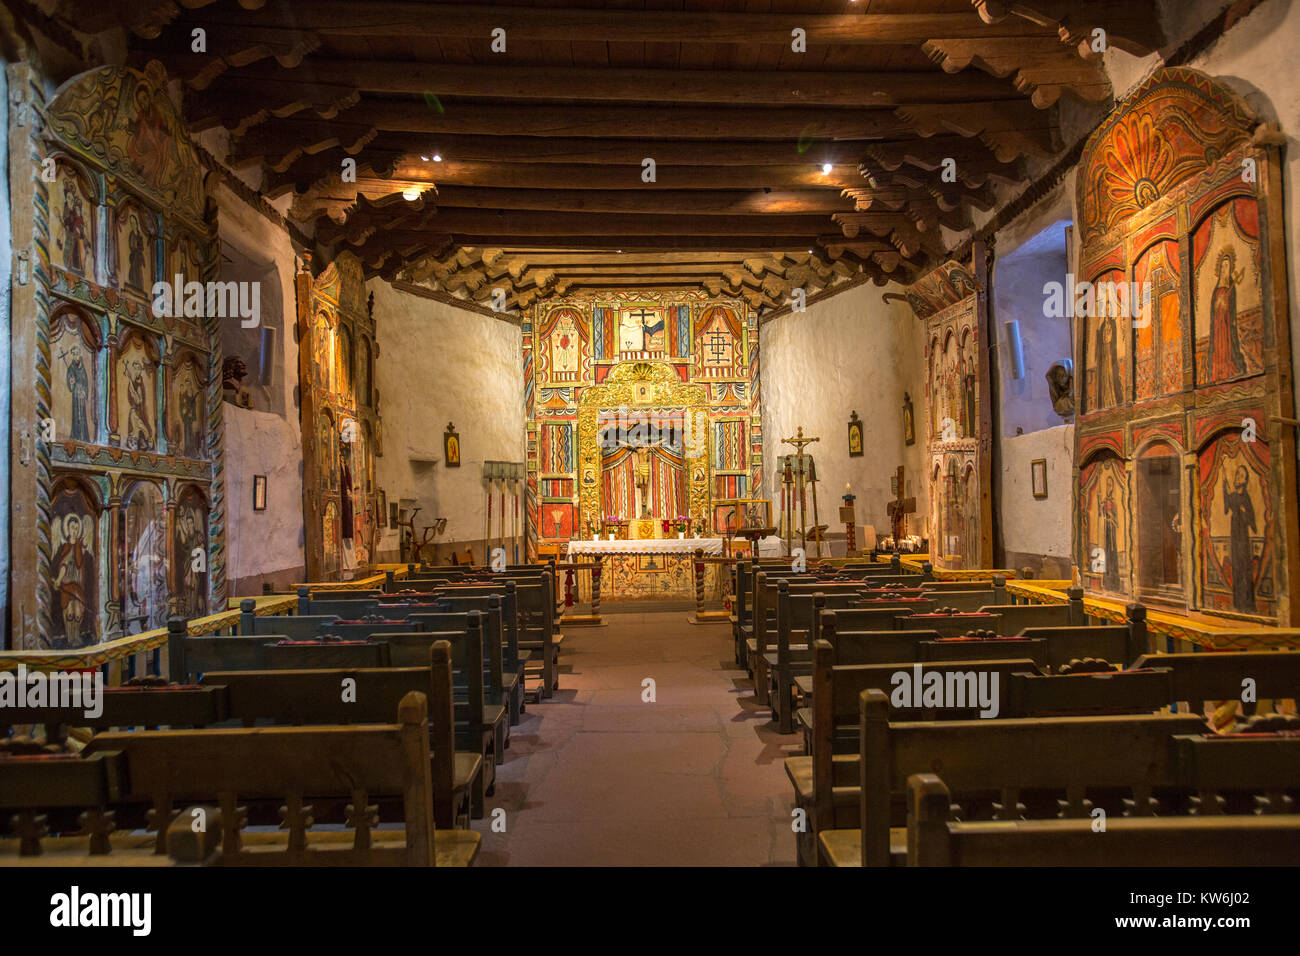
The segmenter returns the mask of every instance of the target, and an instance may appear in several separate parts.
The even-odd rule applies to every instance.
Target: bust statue
[[[1074,377],[1071,359],[1061,359],[1054,363],[1046,373],[1052,405],[1057,414],[1068,420],[1075,415],[1075,402],[1073,393]]]
[[[252,408],[251,396],[248,389],[243,386],[242,381],[247,373],[247,367],[243,359],[237,356],[229,356],[224,359],[222,368],[223,378],[222,386],[223,392],[223,400],[244,408]]]

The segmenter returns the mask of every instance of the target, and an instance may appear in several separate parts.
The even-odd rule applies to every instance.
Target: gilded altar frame
[[[582,391],[578,407],[578,488],[580,528],[584,530],[601,519],[601,458],[598,437],[598,422],[600,410],[615,410],[625,406],[628,410],[683,409],[693,438],[685,447],[689,509],[689,517],[693,525],[708,519],[710,494],[710,436],[708,388],[704,385],[684,383],[670,363],[632,360],[615,366],[602,384],[587,387]],[[705,427],[696,427],[702,419]]]

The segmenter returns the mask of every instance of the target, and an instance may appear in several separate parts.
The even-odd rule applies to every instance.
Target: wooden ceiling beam
[[[1159,49],[1166,41],[1160,22],[1160,11],[1155,0],[993,0],[972,0],[972,4],[982,20],[991,26],[1004,28],[1010,19],[1019,18],[1055,31],[1063,43],[1090,56],[1094,29],[1099,27],[1106,31],[1107,43],[1134,56],[1143,57]]]
[[[567,42],[579,38],[600,42],[653,43],[790,44],[793,29],[805,29],[808,43],[862,46],[916,43],[935,36],[1041,36],[1047,28],[1018,18],[990,25],[976,13],[854,13],[838,14],[655,10],[634,10],[505,6],[460,3],[378,2],[355,3],[350,0],[314,0],[298,7],[275,6],[255,14],[242,14],[226,9],[207,11],[202,19],[233,29],[249,27],[314,30],[326,36],[363,37],[447,37],[488,40],[495,28],[505,29],[508,41]]]
[[[286,138],[308,143],[336,138],[357,138],[379,131],[413,133],[430,140],[443,136],[517,136],[616,139],[717,139],[721,133],[734,140],[787,140],[806,147],[820,141],[889,139],[912,135],[916,125],[896,109],[825,109],[629,106],[524,106],[456,102],[444,104],[445,113],[430,109],[422,99],[405,102],[363,96],[356,106],[327,123],[296,115],[267,129],[258,128],[248,135],[248,151],[278,148]],[[231,115],[248,115],[265,106],[265,98],[242,93],[223,106]],[[1005,115],[1004,106],[1015,106],[1016,100],[963,105],[967,117]],[[945,104],[915,104],[921,111],[948,110]],[[1032,119],[1022,125],[1047,129],[1046,119]],[[1031,110],[1036,118],[1043,113]]]
[[[941,72],[929,71],[668,70],[583,67],[515,67],[506,65],[440,64],[415,61],[316,59],[312,58],[310,71],[256,66],[239,70],[239,83],[252,83],[279,96],[310,97],[308,92],[293,92],[291,88],[319,85],[349,87],[371,93],[493,98],[526,101],[554,99],[603,102],[740,105],[771,107],[882,107],[918,103],[984,101],[1015,98],[1011,85],[998,78],[976,73],[956,81]],[[210,64],[203,55],[183,54],[165,58],[169,69],[182,76],[196,76]],[[231,94],[220,80],[203,93],[218,98]]]
[[[768,215],[778,213],[828,213],[853,210],[853,203],[833,189],[765,192],[749,191],[662,190],[651,192],[640,190],[546,190],[506,189],[441,185],[434,202],[439,210],[455,208],[585,212],[594,213],[631,213],[678,212],[689,215]]]
[[[397,165],[388,170],[374,170],[366,161],[376,157],[368,150],[358,157],[358,182],[374,176],[385,181],[437,184],[511,189],[628,190],[626,169],[574,164],[462,163],[446,162],[437,165],[436,177],[427,167],[431,164]],[[649,194],[672,190],[785,189],[819,188],[842,189],[862,185],[862,175],[855,169],[835,167],[829,176],[805,165],[762,165],[741,167],[660,166],[656,182],[636,186]],[[341,202],[348,206],[354,201],[358,184],[341,182],[339,159],[331,154],[302,158],[289,172],[268,175],[264,190],[272,199],[300,184],[304,206]]]
[[[456,235],[504,234],[523,237],[539,235],[556,236],[674,236],[708,234],[714,236],[818,236],[830,227],[830,217],[822,215],[777,214],[765,216],[732,216],[660,214],[620,214],[595,217],[584,213],[547,212],[491,212],[474,209],[437,210],[428,220],[430,231]],[[350,220],[347,226],[339,227],[327,221],[320,224],[317,234],[327,240],[339,234],[354,235],[382,226],[382,222]],[[408,230],[383,230],[391,235],[418,235]]]
[[[1034,106],[1044,109],[1054,104],[1064,91],[1087,103],[1104,102],[1112,96],[1111,85],[1100,58],[1084,59],[1052,39],[993,38],[989,39],[932,39],[923,43],[922,50],[949,73],[959,73],[973,64],[995,77],[1012,77],[1017,89],[1030,95]]]
[[[626,166],[631,185],[643,183],[643,160],[652,159],[656,166],[669,165],[711,166],[796,165],[802,162],[819,169],[824,163],[857,165],[865,155],[869,141],[813,142],[802,153],[795,142],[756,141],[732,139],[702,140],[618,140],[516,136],[437,135],[385,132],[370,139],[364,138],[353,143],[353,154],[372,148],[384,155],[402,155],[412,162],[421,155],[431,157],[425,167],[436,176],[441,166],[431,160],[433,155],[441,155],[444,161],[495,162],[505,159],[528,164],[621,164]],[[231,164],[237,166],[262,160],[279,173],[290,168],[300,156],[331,148],[347,149],[311,138],[295,138],[292,130],[266,126],[239,137],[232,149]],[[353,142],[336,136],[332,138],[339,143]]]

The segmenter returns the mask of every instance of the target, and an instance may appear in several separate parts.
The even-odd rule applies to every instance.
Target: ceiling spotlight
[[[442,158],[440,154],[435,153],[432,158],[434,162],[442,162]]]
[[[821,168],[823,174],[827,174],[831,173],[833,166],[829,163],[824,163]]]
[[[428,162],[431,158],[427,155],[421,155],[421,160],[425,162]]]
[[[409,186],[402,191],[403,198],[408,201],[414,201],[420,198],[421,192],[420,188],[416,186]]]

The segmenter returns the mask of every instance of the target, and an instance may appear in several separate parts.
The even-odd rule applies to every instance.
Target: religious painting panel
[[[1093,459],[1081,469],[1080,490],[1080,504],[1082,512],[1082,533],[1086,562],[1083,568],[1083,580],[1090,589],[1118,595],[1127,595],[1130,572],[1129,517],[1130,511],[1127,476],[1124,464],[1118,457],[1103,455]]]
[[[1193,306],[1196,335],[1196,383],[1213,384],[1260,373],[1263,369],[1262,252],[1258,206],[1253,199],[1240,197],[1227,201],[1203,220],[1192,237]]]
[[[177,275],[181,276],[181,284],[204,281],[203,261],[196,242],[188,234],[182,233],[172,245],[169,257],[169,266],[167,274],[162,277],[162,281],[174,282]]]
[[[618,310],[618,333],[619,355],[621,359],[651,359],[663,357],[665,344],[665,307],[651,303],[641,304],[624,304]]]
[[[568,540],[574,537],[574,504],[570,501],[544,501],[540,507],[541,534],[543,538],[554,540]]]
[[[316,452],[319,469],[320,484],[322,491],[333,491],[339,488],[338,455],[338,436],[333,417],[327,409],[319,416],[318,427],[318,438]]]
[[[574,468],[573,428],[571,423],[567,422],[554,423],[548,422],[543,424],[540,431],[539,468],[542,474],[571,474]]]
[[[98,441],[98,413],[100,402],[98,356],[98,335],[90,320],[78,311],[66,308],[51,321],[51,354],[53,366],[51,380],[51,416],[55,423],[55,440],[69,439],[93,444]]]
[[[323,552],[322,565],[325,574],[333,574],[338,572],[340,565],[341,542],[340,535],[340,516],[337,504],[331,500],[326,503],[321,519]]]
[[[74,649],[97,643],[101,638],[98,521],[99,509],[92,491],[76,479],[66,478],[55,483],[52,490],[50,528],[52,554],[51,577],[52,599],[49,641],[51,648]]]
[[[1127,294],[1120,291],[1120,284],[1126,281],[1122,270],[1109,270],[1092,279],[1091,304],[1084,310],[1085,342],[1085,376],[1086,412],[1096,412],[1125,404],[1127,395],[1128,351],[1130,319],[1127,303]]]
[[[95,278],[95,260],[97,213],[97,203],[88,178],[66,161],[56,163],[56,180],[49,193],[49,218],[52,242],[51,257],[53,264],[92,280]]]
[[[1268,617],[1276,615],[1277,590],[1274,572],[1275,534],[1269,445],[1261,441],[1243,441],[1240,429],[1224,432],[1204,447],[1198,458],[1202,587],[1202,603],[1207,609]]]
[[[351,332],[345,323],[339,323],[336,332],[336,367],[333,382],[333,391],[345,397],[345,404],[349,404],[352,391],[354,366],[353,345]]]
[[[357,384],[356,393],[358,405],[368,407],[372,406],[373,358],[373,350],[369,337],[364,335],[360,339],[360,352],[357,363]]]
[[[168,437],[170,452],[188,458],[205,458],[206,389],[203,370],[197,357],[191,353],[186,353],[172,374],[167,394],[167,412],[169,420]]]
[[[1182,574],[1183,536],[1183,499],[1181,458],[1177,450],[1164,441],[1155,441],[1146,446],[1134,461],[1136,545],[1135,549],[1137,582],[1141,598],[1180,603],[1185,599]]]
[[[313,384],[329,393],[334,390],[335,344],[334,325],[329,314],[323,311],[316,314],[312,331],[312,358],[314,378]]]
[[[177,497],[174,512],[172,584],[175,602],[175,613],[188,620],[206,615],[208,611],[208,505],[205,497],[195,486],[189,485],[183,487]]]
[[[543,387],[566,387],[582,383],[586,378],[591,354],[588,320],[575,308],[564,306],[550,310],[543,320],[537,334],[539,380]]]
[[[706,379],[734,378],[742,375],[745,355],[744,342],[744,331],[739,318],[734,310],[726,306],[716,305],[702,309],[697,325],[695,350],[697,374]]]
[[[169,611],[168,603],[167,520],[162,491],[156,483],[144,481],[134,484],[124,499],[121,539],[123,548],[121,589],[123,597],[123,629],[128,634],[165,626]]]
[[[156,216],[134,201],[128,200],[118,208],[115,219],[116,258],[115,271],[118,287],[144,295],[150,294],[155,278]]]
[[[122,336],[117,350],[113,368],[116,421],[115,426],[120,436],[122,447],[129,450],[155,450],[157,446],[157,371],[159,363],[156,343],[139,329],[129,329]]]
[[[1181,283],[1181,262],[1178,242],[1165,239],[1154,244],[1139,256],[1134,267],[1134,281],[1137,298],[1134,308],[1134,378],[1135,400],[1140,402],[1173,394],[1183,389],[1183,333],[1180,295]]]

